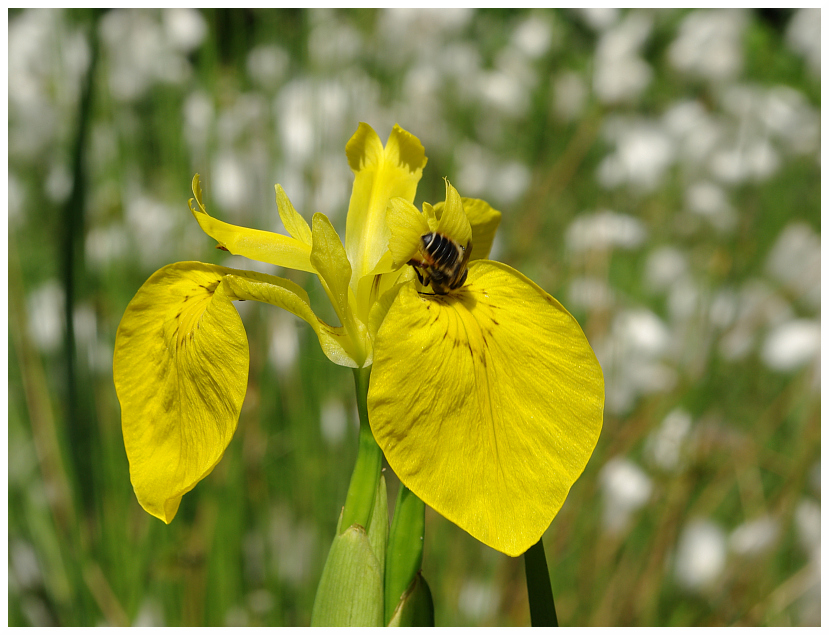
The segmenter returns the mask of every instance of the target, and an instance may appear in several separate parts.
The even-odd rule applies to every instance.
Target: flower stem
[[[526,576],[532,626],[558,626],[550,579],[542,540],[541,539],[524,554]]]
[[[382,462],[382,452],[376,442],[369,426],[367,408],[367,397],[371,367],[354,369],[360,425],[358,454],[348,491],[339,530],[340,534],[353,524],[367,527],[371,517],[377,485],[380,477]]]
[[[394,511],[394,515],[390,531],[386,559],[385,582],[385,623],[391,620],[398,603],[412,584],[421,568],[423,556],[425,525],[425,504],[401,482]]]

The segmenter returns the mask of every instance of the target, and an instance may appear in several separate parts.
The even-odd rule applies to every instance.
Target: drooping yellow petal
[[[357,367],[366,362],[363,358],[364,352],[344,327],[333,327],[318,318],[312,310],[308,296],[304,289],[288,280],[256,272],[232,270],[232,274],[226,275],[223,281],[233,299],[257,301],[270,304],[287,310],[308,323],[315,331],[324,354],[335,364],[352,368]]]
[[[117,332],[113,364],[114,381],[122,412],[122,427],[132,483],[139,502],[146,511],[167,523],[175,516],[182,496],[211,471],[222,456],[235,430],[246,390],[248,370],[248,347],[244,328],[221,280],[230,269],[199,263],[178,263],[159,270],[143,285],[128,306]]]
[[[602,371],[579,325],[557,301],[517,271],[497,262],[481,261],[471,264],[466,285],[444,296],[418,293],[412,284],[400,289],[377,332],[368,403],[371,428],[389,463],[405,485],[430,506],[487,545],[515,557],[537,542],[556,514],[591,455],[601,430],[604,395]]]
[[[424,148],[417,138],[395,124],[384,149],[376,132],[365,123],[361,123],[346,147],[346,154],[355,178],[347,217],[345,246],[352,269],[351,285],[356,290],[360,280],[372,271],[388,248],[389,230],[386,221],[386,209],[391,198],[401,197],[412,203],[426,160]]]
[[[324,353],[337,364],[356,368],[357,354],[345,329],[328,326],[313,315],[306,292],[294,282],[259,273],[235,270],[197,262],[183,262],[164,267],[148,279],[128,305],[117,332],[113,366],[114,380],[122,411],[122,426],[133,486],[140,504],[151,514],[169,523],[175,515],[182,496],[213,470],[227,446],[235,430],[247,386],[248,346],[244,329],[232,300],[255,300],[279,306],[306,320],[315,330]]]
[[[470,261],[488,258],[501,217],[501,213],[482,200],[462,197],[461,201],[471,227],[473,246]],[[444,202],[439,202],[434,207],[437,214],[442,215],[444,207]]]
[[[310,261],[310,245],[292,237],[270,232],[240,227],[215,219],[208,214],[202,200],[202,193],[198,174],[193,179],[192,186],[195,198],[189,201],[191,211],[204,232],[217,241],[219,245],[231,253],[278,266],[315,273]]]
[[[461,246],[465,248],[471,239],[472,235],[471,226],[466,214],[460,197],[456,189],[446,179],[446,200],[444,205],[443,212],[439,220],[437,231],[453,240]]]

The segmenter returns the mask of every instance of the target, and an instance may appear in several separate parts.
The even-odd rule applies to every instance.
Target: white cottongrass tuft
[[[629,459],[621,457],[615,457],[604,465],[599,476],[599,480],[603,494],[603,523],[605,530],[610,533],[619,534],[628,527],[633,513],[643,507],[649,500],[653,489],[652,481],[643,470]]]
[[[697,519],[688,523],[681,533],[674,561],[674,572],[677,582],[686,589],[693,591],[701,591],[711,587],[719,577],[725,568],[727,552],[726,534],[720,526],[711,521]]]
[[[766,366],[774,370],[784,372],[795,370],[810,362],[820,354],[820,324],[818,320],[795,319],[776,326],[767,336],[762,349],[761,357]]]
[[[606,210],[601,210],[596,212],[579,214],[566,230],[565,241],[568,248],[575,253],[590,251],[600,251],[612,248],[633,249],[640,246],[645,240],[647,233],[644,223],[638,219],[628,215]]]

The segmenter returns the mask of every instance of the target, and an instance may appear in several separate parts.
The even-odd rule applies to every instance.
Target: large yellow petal
[[[376,132],[365,123],[361,123],[346,147],[346,154],[355,178],[347,216],[345,246],[352,269],[351,285],[356,291],[359,281],[373,270],[387,249],[390,235],[386,220],[386,209],[391,198],[401,197],[412,203],[427,159],[422,145],[416,137],[395,125],[384,148]]]
[[[499,263],[482,261],[471,264],[466,285],[444,296],[418,293],[412,284],[399,291],[377,333],[368,402],[370,425],[393,470],[418,497],[480,541],[511,556],[518,556],[538,541],[558,511],[592,453],[601,430],[604,396],[602,371],[579,325],[556,300],[518,272]]]
[[[282,307],[308,322],[317,334],[324,353],[337,364],[356,368],[354,343],[343,328],[334,328],[319,320],[312,311],[305,291],[293,282],[259,273],[235,270],[197,262],[183,262],[164,267],[148,279],[127,307],[117,332],[113,365],[114,382],[122,410],[122,426],[132,482],[140,504],[151,514],[169,523],[175,515],[182,496],[207,475],[220,459],[235,430],[247,386],[248,348],[245,331],[232,300],[254,300]]]
[[[211,471],[222,456],[235,430],[247,386],[248,366],[248,347],[244,328],[221,280],[227,269],[199,263],[178,263],[159,270],[140,289],[127,308],[118,329],[113,364],[114,381],[122,412],[122,427],[132,483],[139,502],[146,511],[167,523],[175,516],[182,496]]]
[[[213,218],[207,212],[202,200],[202,192],[198,174],[193,178],[192,187],[195,197],[189,201],[191,211],[204,232],[217,241],[221,247],[233,254],[282,267],[316,273],[310,262],[311,245],[295,238],[275,233],[236,226]],[[280,203],[280,213],[289,220],[289,229],[294,229],[301,238],[305,236],[301,226],[302,219],[296,213],[292,214],[293,208],[283,210]]]

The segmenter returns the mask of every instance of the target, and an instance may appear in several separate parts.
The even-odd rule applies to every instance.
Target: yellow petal
[[[337,313],[342,318],[348,307],[348,298],[349,284],[351,277],[351,267],[342,244],[329,219],[321,213],[316,213],[313,218],[313,245],[311,255],[311,263],[319,273],[322,282]]]
[[[470,224],[465,212],[461,199],[456,189],[446,179],[446,199],[441,217],[439,221],[437,231],[450,238],[460,245],[465,248],[471,239],[472,235]]]
[[[369,348],[367,329],[355,319],[352,309],[355,305],[355,295],[350,286],[351,268],[344,248],[335,230],[325,215],[318,213],[313,216],[313,245],[311,255],[311,263],[319,273],[321,282],[342,324],[348,332],[357,352],[357,362],[360,367],[365,360],[366,353]]]
[[[352,287],[356,289],[360,280],[372,271],[388,248],[390,233],[386,221],[386,209],[391,198],[401,197],[412,203],[426,160],[424,148],[417,138],[395,125],[384,149],[376,132],[365,123],[361,123],[356,132],[346,146],[346,154],[355,178],[347,217],[345,246],[352,269]]]
[[[438,230],[439,221],[436,212],[436,207],[424,201],[423,206],[423,214],[426,219],[429,230],[433,232]],[[439,204],[443,207],[443,201]]]
[[[312,232],[304,218],[297,212],[290,201],[281,185],[277,184],[275,186],[276,200],[281,220],[286,229],[291,236],[306,245],[310,246],[312,242]]]
[[[307,293],[299,286],[288,280],[256,272],[235,270],[228,270],[232,272],[223,278],[223,283],[234,300],[252,300],[270,304],[285,309],[304,320],[314,329],[324,353],[330,360],[339,365],[353,368],[365,363],[361,339],[356,344],[344,327],[333,327],[318,319],[311,308]]]
[[[114,381],[122,412],[122,427],[132,483],[139,502],[146,511],[167,523],[175,516],[182,496],[211,471],[222,456],[235,430],[247,386],[248,364],[248,347],[244,328],[221,280],[227,269],[199,263],[178,263],[159,270],[140,289],[128,306],[117,332],[113,365]]]
[[[175,515],[182,496],[212,471],[224,452],[236,428],[247,385],[248,347],[244,329],[232,301],[241,299],[263,301],[287,309],[312,325],[328,358],[341,365],[357,367],[351,341],[342,328],[333,328],[316,318],[309,305],[307,295],[297,284],[264,274],[240,271],[196,262],[182,262],[162,268],[144,283],[128,306],[117,331],[113,367],[114,381],[122,412],[122,427],[132,483],[138,500],[144,509],[168,524]]]
[[[557,301],[517,271],[499,263],[479,260],[470,267],[466,285],[444,296],[417,293],[414,284],[401,288],[377,332],[368,403],[371,428],[389,463],[405,485],[430,506],[487,545],[515,557],[537,542],[557,513],[593,451],[601,429],[604,397],[602,371],[579,325]]]
[[[271,232],[240,227],[214,219],[207,213],[202,201],[202,193],[198,174],[193,179],[192,186],[195,198],[189,201],[191,211],[205,233],[217,241],[221,247],[233,254],[282,267],[315,273],[310,261],[310,245],[291,237]]]
[[[356,298],[356,309],[358,317],[364,324],[368,323],[369,315],[375,301],[384,293],[395,284],[408,267],[401,269],[395,266],[391,253],[387,251],[372,271],[361,279],[358,284]]]
[[[431,231],[424,215],[418,211],[414,205],[404,199],[398,197],[391,200],[387,212],[387,223],[391,234],[388,247],[392,257],[394,267],[399,268],[406,264],[418,250],[421,245],[421,237]]]
[[[469,261],[488,258],[501,217],[501,213],[482,200],[462,197],[461,201],[471,227],[473,248]],[[445,202],[439,202],[434,207],[437,214],[442,215]]]

